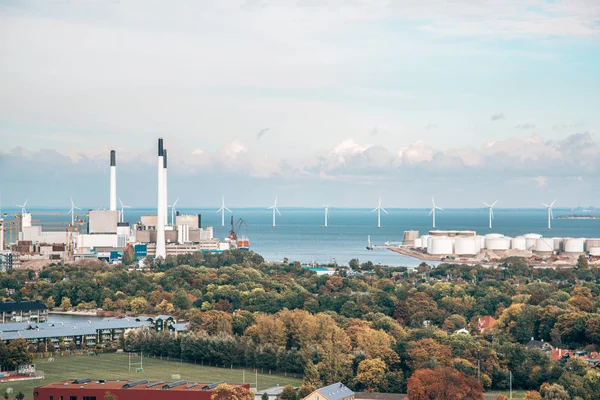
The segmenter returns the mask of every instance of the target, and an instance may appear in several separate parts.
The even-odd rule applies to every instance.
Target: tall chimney
[[[163,155],[164,179],[164,212],[165,225],[168,225],[168,199],[167,170],[167,149],[164,149]]]
[[[0,215],[0,251],[4,250],[4,221],[1,214]]]
[[[159,137],[158,142],[158,185],[157,224],[156,228],[157,232],[156,253],[156,258],[161,257],[166,258],[165,232],[164,215],[164,160],[163,139]]]
[[[111,150],[110,155],[110,210],[113,211],[117,210],[117,205],[116,182],[116,154],[115,150]]]

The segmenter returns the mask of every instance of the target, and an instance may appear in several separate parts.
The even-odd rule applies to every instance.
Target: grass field
[[[526,391],[518,390],[513,390],[512,395],[513,400],[521,400],[525,397]],[[493,395],[494,398],[501,394],[507,396],[505,397],[509,397],[509,392],[508,390],[506,391],[491,391],[484,393],[487,395]]]
[[[58,381],[88,377],[95,379],[126,380],[141,379],[171,381],[171,374],[179,374],[183,380],[191,382],[202,382],[206,383],[224,381],[231,383],[242,383],[244,376],[242,369],[230,369],[204,366],[197,364],[184,363],[144,357],[143,362],[143,372],[135,372],[135,366],[129,373],[128,355],[111,353],[98,356],[79,356],[57,357],[54,362],[49,362],[45,359],[35,360],[37,370],[45,371],[45,379],[20,382],[0,383],[0,397],[5,391],[7,387],[13,388],[13,396],[21,390],[27,398],[32,397],[34,387]],[[292,384],[297,385],[301,384],[301,379],[279,375],[262,374],[258,373],[258,389],[261,390],[272,386]],[[245,382],[255,386],[255,372],[248,368],[245,372]]]

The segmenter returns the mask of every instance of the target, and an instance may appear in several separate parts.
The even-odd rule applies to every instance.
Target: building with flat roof
[[[46,305],[39,301],[29,302],[31,301],[24,301],[20,302],[0,302],[0,323],[27,322],[31,322],[42,323],[46,322],[48,317]]]
[[[148,380],[128,381],[94,380],[86,378],[82,379],[57,382],[41,386],[35,388],[33,395],[34,400],[103,400],[110,397],[121,400],[211,400],[215,387],[224,382],[210,383],[204,383],[180,381],[172,382],[149,382]],[[249,384],[235,385],[249,389]]]

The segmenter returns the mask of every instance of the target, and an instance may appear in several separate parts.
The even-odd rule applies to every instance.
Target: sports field
[[[0,383],[0,396],[5,392],[6,388],[13,388],[12,397],[21,390],[28,399],[32,397],[34,387],[53,382],[88,377],[95,379],[126,380],[140,379],[172,381],[171,375],[179,374],[183,380],[191,382],[201,382],[208,383],[222,381],[230,383],[242,383],[243,379],[254,388],[256,376],[254,370],[248,369],[244,372],[240,369],[234,369],[211,367],[195,364],[167,361],[147,357],[143,357],[143,372],[136,372],[136,366],[132,366],[130,373],[127,354],[117,354],[111,353],[98,356],[78,356],[56,357],[54,362],[49,362],[45,359],[35,360],[37,370],[45,371],[45,379],[20,382]],[[261,390],[272,386],[292,384],[298,386],[302,380],[280,375],[258,373],[258,389]]]

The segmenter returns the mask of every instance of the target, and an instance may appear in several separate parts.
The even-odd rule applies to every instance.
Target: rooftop
[[[35,310],[47,310],[47,306],[40,301],[36,301],[32,302],[28,301],[23,301],[21,302],[0,302],[0,312],[26,311]]]
[[[139,391],[158,390],[181,391],[208,391],[213,389],[223,382],[209,383],[204,383],[180,381],[173,382],[153,381],[144,380],[130,381],[92,380],[88,378],[62,381],[40,386],[37,388],[48,388],[61,389],[67,387],[73,387],[82,388],[88,390],[116,390]],[[236,386],[245,386],[243,385],[233,384]]]
[[[327,397],[328,400],[340,400],[354,395],[355,393],[343,384],[340,382],[324,387],[317,389],[320,393]]]

